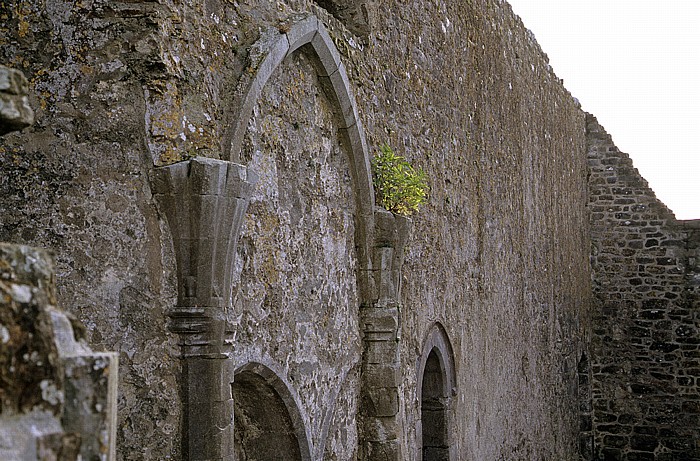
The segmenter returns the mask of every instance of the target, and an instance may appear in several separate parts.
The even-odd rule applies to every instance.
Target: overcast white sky
[[[550,58],[550,63],[569,91],[581,102],[583,109],[595,115],[621,151],[628,153],[659,199],[675,212],[677,219],[700,219],[700,46],[700,0],[508,0],[514,11],[535,35],[540,45]]]

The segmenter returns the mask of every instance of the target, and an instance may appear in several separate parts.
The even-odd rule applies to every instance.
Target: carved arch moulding
[[[316,69],[320,85],[334,108],[339,126],[339,137],[349,157],[357,212],[356,221],[360,285],[361,290],[365,290],[371,280],[366,280],[372,265],[370,250],[372,246],[374,223],[374,208],[375,200],[371,177],[370,162],[364,130],[359,116],[356,102],[347,73],[339,52],[323,23],[315,15],[301,15],[290,18],[283,34],[278,28],[271,28],[251,47],[249,58],[251,71],[245,72],[239,82],[232,110],[236,117],[222,140],[222,152],[229,153],[231,162],[240,162],[243,142],[251,116],[266,83],[287,57],[298,51],[305,53],[310,57]],[[370,296],[366,293],[361,293],[363,301]]]
[[[231,162],[239,162],[242,145],[249,121],[266,83],[286,58],[302,48],[312,59],[316,66],[319,79],[337,114],[340,125],[341,139],[347,144],[358,203],[358,208],[363,215],[371,215],[373,211],[374,195],[371,178],[369,157],[364,131],[359,116],[356,102],[345,67],[341,61],[340,54],[324,25],[313,14],[290,19],[287,33],[282,33],[276,28],[266,31],[252,47],[249,56],[251,72],[245,72],[240,81],[234,102],[233,113],[237,115],[222,142],[222,152],[229,152]]]
[[[446,378],[444,385],[444,389],[445,395],[453,396],[456,395],[456,373],[453,349],[445,328],[437,321],[430,329],[425,340],[421,355],[418,360],[417,367],[417,376],[422,376],[430,353],[435,350],[441,362],[441,368]],[[418,396],[420,396],[421,389],[419,381]]]

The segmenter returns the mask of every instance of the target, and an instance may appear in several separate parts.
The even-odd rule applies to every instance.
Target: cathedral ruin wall
[[[0,61],[26,72],[36,124],[0,140],[0,240],[50,248],[55,253],[58,302],[86,325],[90,347],[119,353],[117,460],[267,458],[290,452],[297,459],[421,459],[420,444],[452,459],[577,459],[579,448],[581,364],[588,360],[595,377],[597,345],[588,350],[592,304],[585,115],[554,73],[533,37],[503,0],[470,0],[462,2],[207,1],[51,2],[20,0],[0,5]],[[428,203],[409,220],[375,208],[368,162],[383,142],[427,173],[431,190]],[[254,436],[259,421],[287,430],[287,437],[261,441]],[[593,405],[597,444],[606,443]],[[430,431],[424,421],[436,421],[445,431]],[[593,380],[591,396],[603,396]]]

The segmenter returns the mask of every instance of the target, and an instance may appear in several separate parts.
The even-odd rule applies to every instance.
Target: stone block
[[[12,95],[27,95],[28,93],[29,87],[27,79],[21,71],[1,65],[0,66],[0,93],[4,93]]]
[[[189,172],[189,162],[179,162],[171,165],[156,167],[149,171],[149,179],[152,191],[156,194],[173,194],[179,192],[186,183]]]
[[[10,132],[20,130],[29,126],[34,123],[34,115],[33,111],[29,105],[28,96],[28,82],[23,73],[17,70],[0,65],[0,136]]]
[[[320,23],[317,32],[312,39],[311,44],[318,57],[322,68],[319,73],[319,77],[328,77],[337,71],[339,66],[341,63],[341,57],[332,39],[325,28]]]
[[[4,461],[25,461],[44,460],[38,456],[42,451],[50,453],[61,447],[63,441],[55,440],[65,434],[58,417],[47,411],[34,410],[32,412],[10,416],[4,415],[0,418],[0,458]]]
[[[81,444],[81,439],[79,434],[73,433],[53,433],[37,438],[37,459],[43,461],[77,461],[83,459],[80,452]]]
[[[373,263],[373,268],[376,272],[378,271],[382,280],[385,279],[387,274],[389,274],[393,267],[392,263],[394,254],[393,248],[389,246],[382,246],[374,248]]]
[[[190,225],[190,238],[195,241],[199,240],[200,242],[208,240],[213,242],[217,237],[218,225],[226,204],[225,201],[220,201],[218,195],[194,195],[190,197],[189,209]],[[198,252],[196,256],[212,259],[215,254],[210,252],[202,253]],[[201,243],[197,246],[206,251],[210,251],[214,248],[209,245],[205,246]]]
[[[654,436],[644,435],[635,435],[630,438],[630,444],[631,448],[638,451],[649,452],[653,452],[659,444],[658,440]]]
[[[285,57],[289,49],[289,43],[286,36],[282,34],[276,29],[268,29],[251,48],[249,54],[250,67],[245,71],[238,89],[234,109],[238,115],[232,125],[230,133],[230,160],[236,162],[240,157],[240,151],[249,121],[263,89],[270,77]]]
[[[116,459],[117,385],[118,357],[116,353],[94,353],[90,354],[64,358],[65,376],[65,403],[62,419],[63,427],[70,433],[80,434],[80,453],[83,459],[103,459],[112,460]]]
[[[158,204],[159,209],[165,216],[171,231],[173,242],[176,240],[187,241],[193,238],[190,216],[191,204],[190,196],[185,193],[163,195],[159,194],[154,196]],[[180,251],[180,247],[175,246],[176,253]]]
[[[395,387],[390,387],[386,388],[378,387],[380,388],[363,389],[363,403],[367,398],[371,402],[367,408],[368,414],[369,416],[380,417],[390,417],[398,414],[399,408],[399,400],[398,389]]]
[[[389,342],[394,341],[398,338],[399,324],[398,309],[394,307],[389,308],[365,308],[360,310],[360,316],[361,328],[365,342]]]
[[[354,126],[359,117],[357,108],[350,84],[344,65],[340,62],[336,71],[330,75],[326,76],[319,75],[319,82],[324,89],[326,94],[336,102],[337,106],[338,114],[341,120],[341,128]]]
[[[228,162],[228,168],[225,192],[227,196],[241,198],[246,200],[251,196],[254,187],[258,179],[257,175],[250,171],[245,166],[232,162]]]
[[[400,368],[398,362],[390,364],[380,363],[367,363],[363,365],[362,374],[363,386],[368,389],[383,387],[398,387],[400,380]]]
[[[173,166],[160,168],[151,175],[152,187],[175,192],[155,195],[160,208],[165,214],[171,229],[177,262],[178,284],[178,306],[199,305],[215,307],[223,307],[230,297],[230,273],[233,255],[244,213],[248,203],[247,198],[241,196],[252,191],[253,184],[246,181],[248,175],[245,167],[227,161],[199,158],[184,162],[178,167]],[[184,170],[190,173],[183,177]],[[256,179],[255,175],[250,175],[251,179]]]
[[[621,436],[615,435],[605,435],[603,439],[606,447],[618,448],[625,447],[629,441],[628,437]]]
[[[402,456],[399,442],[395,440],[391,440],[387,441],[373,441],[365,443],[365,457],[362,459],[371,460],[394,461],[401,461],[404,459]]]
[[[363,361],[367,364],[379,364],[390,365],[395,363],[398,359],[398,342],[394,340],[389,340],[387,341],[365,341],[364,346]]]
[[[221,420],[220,413],[216,408],[208,407],[205,412],[205,409],[199,409],[198,413],[194,414],[188,410],[187,430],[188,446],[189,455],[187,459],[200,461],[225,459],[223,451],[230,448],[230,444],[227,439],[233,439],[233,424],[228,424],[222,427],[216,425],[216,422]]]
[[[384,417],[368,416],[364,411],[366,407],[363,402],[361,410],[363,413],[363,417],[361,422],[363,430],[363,440],[371,442],[395,441],[399,438],[399,434],[401,430],[401,425],[397,418],[392,416],[388,417]]]
[[[255,73],[255,80],[262,83],[261,88],[268,80],[287,54],[290,46],[286,35],[281,34],[279,30],[275,28],[271,28],[264,31],[258,41],[252,46],[249,54],[249,58],[252,69]]]
[[[349,154],[351,159],[352,173],[353,177],[357,183],[355,188],[360,212],[366,215],[372,213],[375,202],[374,191],[372,183],[371,174],[370,163],[367,144],[363,127],[361,122],[358,117],[355,124],[346,128],[339,128],[339,141]]]
[[[396,218],[394,214],[383,208],[379,207],[375,207],[374,211],[375,215],[375,246],[382,247],[394,247],[396,239],[395,233],[396,231]]]
[[[228,161],[214,159],[203,157],[198,157],[190,160],[188,183],[191,194],[202,195],[224,195],[229,163]]]
[[[18,339],[23,339],[26,343],[20,344],[28,359],[45,368],[40,371],[28,369],[38,381],[35,389],[34,383],[21,374],[25,371],[10,368],[11,380],[4,378],[5,366],[0,370],[3,374],[3,382],[13,382],[29,389],[20,395],[20,405],[13,409],[14,392],[7,388],[3,389],[3,412],[0,416],[0,459],[15,460],[49,459],[58,453],[65,459],[102,459],[110,461],[115,460],[117,381],[118,358],[116,353],[95,353],[77,336],[73,326],[78,321],[52,306],[55,302],[51,259],[44,252],[29,247],[0,244],[0,289],[3,295],[0,299],[9,304],[0,309],[0,322],[8,337],[0,345],[0,362],[6,363],[6,354]],[[7,314],[20,311],[25,317],[15,326]],[[39,341],[47,350],[36,350],[32,341]],[[22,407],[22,401],[32,403],[30,408]]]
[[[592,434],[588,433],[583,433],[579,435],[579,452],[581,456],[582,460],[587,461],[593,460],[594,451],[593,449],[594,445],[593,438]]]
[[[282,25],[282,27],[290,27],[286,34],[289,45],[288,54],[292,53],[302,46],[310,43],[317,32],[319,27],[318,19],[314,15],[310,15],[299,17],[295,16]]]
[[[230,371],[226,363],[225,355],[219,358],[209,358],[191,357],[186,360],[187,384],[189,392],[189,404],[192,406],[207,406],[213,402],[218,402],[227,401],[231,398]]]

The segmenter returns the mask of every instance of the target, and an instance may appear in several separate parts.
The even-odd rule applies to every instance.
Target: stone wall
[[[595,118],[589,115],[587,121],[591,229],[593,243],[591,260],[593,272],[594,310],[591,355],[593,414],[592,425],[595,449],[595,459],[663,460],[700,459],[700,439],[698,390],[700,367],[698,328],[698,285],[698,241],[700,229],[696,221],[676,221],[673,214],[660,202],[634,167],[628,155],[619,151]]]
[[[438,402],[452,459],[572,459],[578,445],[577,369],[588,333],[589,282],[584,115],[549,67],[545,55],[505,2],[494,0],[456,2],[228,1],[51,2],[19,0],[0,5],[1,58],[26,70],[38,123],[27,133],[8,135],[0,145],[0,239],[49,246],[57,255],[58,298],[87,326],[89,343],[120,353],[118,459],[196,459],[198,420],[214,424],[212,459],[290,452],[302,459],[379,459],[420,459],[420,440],[443,437],[435,432],[420,433],[422,406]],[[431,189],[429,202],[409,223],[375,208],[367,171],[369,158],[383,142],[427,172]],[[267,444],[253,437],[273,427],[292,435]]]

